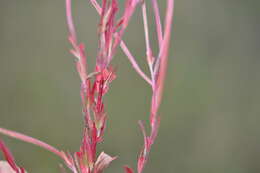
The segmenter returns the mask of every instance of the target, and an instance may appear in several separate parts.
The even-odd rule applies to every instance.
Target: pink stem
[[[146,8],[146,5],[145,0],[142,4],[142,10],[144,26],[145,39],[146,47],[146,52],[147,60],[149,68],[151,75],[152,84],[152,88],[154,88],[154,83],[153,66],[153,60],[152,53],[150,45],[148,24]]]
[[[162,46],[160,50],[159,56],[160,62],[158,73],[158,77],[156,82],[157,88],[157,98],[156,96],[157,102],[157,107],[159,107],[161,100],[163,91],[164,83],[166,75],[168,60],[168,55],[170,43],[171,35],[172,24],[174,8],[174,0],[168,0],[167,3],[167,7],[165,19],[165,25],[164,36]]]
[[[100,6],[99,5],[96,0],[90,0],[90,1],[95,8],[99,14],[101,14],[101,10],[102,10]]]
[[[121,41],[120,45],[122,49],[128,58],[131,63],[133,67],[140,76],[152,86],[153,85],[151,79],[149,79],[145,73],[141,70],[139,66],[135,60],[135,59],[132,54],[131,54],[129,50],[123,41]]]
[[[76,33],[75,28],[73,22],[72,14],[71,9],[71,0],[66,0],[66,6],[67,22],[69,30],[70,33],[73,39],[75,39],[76,42]]]
[[[25,135],[20,133],[9,130],[2,128],[0,128],[0,133],[1,133],[7,136],[18,139],[22,141],[36,145],[45,149],[55,154],[63,159],[63,155],[62,154],[59,150],[52,146],[51,146],[48,144],[39,140]]]
[[[170,43],[171,31],[173,15],[174,1],[175,0],[168,0],[167,3],[167,7],[165,21],[165,29],[164,33],[165,33],[162,43],[160,46],[159,56],[158,59],[159,65],[157,66],[155,67],[155,73],[153,74],[156,80],[154,84],[155,88],[153,89],[153,93],[151,105],[150,124],[151,128],[151,132],[149,137],[146,137],[144,128],[142,124],[141,123],[141,128],[143,132],[145,137],[144,140],[144,147],[142,150],[138,160],[138,173],[142,173],[143,171],[144,166],[145,166],[148,159],[148,154],[151,150],[151,146],[156,138],[159,126],[160,120],[157,116],[158,111],[161,101],[166,73],[168,56],[169,47]],[[156,67],[157,67],[159,71],[157,71]]]
[[[157,34],[159,46],[160,47],[162,43],[163,38],[162,34],[163,36],[162,31],[162,27],[161,22],[159,9],[157,0],[152,0],[152,2],[155,18],[156,24]]]
[[[142,10],[143,18],[144,26],[145,38],[146,46],[147,54],[150,54],[147,52],[149,52],[151,48],[150,47],[149,34],[148,23],[147,18],[146,5],[145,0],[142,4]]]

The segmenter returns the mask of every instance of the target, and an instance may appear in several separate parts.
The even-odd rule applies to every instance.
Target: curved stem
[[[13,131],[2,128],[0,128],[0,133],[7,136],[17,139],[18,139],[25,142],[30,143],[45,149],[55,154],[63,159],[63,157],[62,152],[57,149],[54,147],[44,142],[39,140],[23,134]]]

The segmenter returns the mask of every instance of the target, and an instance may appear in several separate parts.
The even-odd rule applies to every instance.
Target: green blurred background
[[[162,118],[159,135],[151,153],[145,172],[154,173],[162,172],[177,173],[260,173],[260,106],[260,56],[260,25],[259,21],[260,13],[260,0],[176,0],[173,34],[169,60],[169,66],[163,102],[160,111]],[[64,0],[54,0],[0,0],[0,126],[27,134],[41,139],[63,150],[77,151],[80,144],[82,125],[82,120],[79,93],[79,79],[74,67],[73,58],[68,51],[70,47],[67,41],[67,31],[65,17]],[[151,92],[147,85],[134,71],[122,51],[119,50],[112,64],[117,67],[118,77],[113,83],[110,91],[106,98],[109,120],[104,142],[99,147],[99,151],[103,150],[113,156],[119,156],[106,171],[107,173],[118,172],[123,172],[122,165],[127,164],[136,167],[137,154],[142,145],[142,136],[137,124],[138,120],[148,120],[150,97]],[[58,164],[63,162],[55,156],[42,149],[20,141],[1,136],[9,146],[15,156],[18,163],[26,168],[28,172],[39,173],[50,173],[59,172]],[[87,54],[93,68],[93,63],[97,50],[97,32],[98,16],[87,0],[76,0],[73,5],[73,11],[80,40],[86,43]],[[145,50],[140,7],[133,18],[124,38],[141,65],[147,70],[145,63]],[[150,23],[153,46],[156,51],[154,23]],[[160,1],[161,10],[165,12],[165,1]]]

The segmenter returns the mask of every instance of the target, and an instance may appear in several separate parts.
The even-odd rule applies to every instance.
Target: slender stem
[[[151,49],[150,45],[148,24],[147,15],[146,4],[144,0],[142,3],[142,12],[143,16],[144,30],[145,35],[146,51],[147,61],[151,75],[152,85],[153,89],[154,87],[154,83],[153,66],[153,58]]]
[[[162,27],[161,22],[159,9],[157,0],[152,0],[152,3],[154,12],[156,25],[157,33],[158,40],[159,46],[160,47],[162,43],[163,37],[162,31]]]
[[[152,144],[153,144],[155,139],[156,139],[160,122],[160,120],[157,116],[158,111],[161,101],[165,79],[167,67],[167,64],[170,41],[171,33],[172,22],[173,16],[174,0],[168,0],[167,3],[167,7],[165,21],[165,27],[163,40],[160,46],[159,55],[159,56],[155,65],[154,74],[155,80],[151,104],[150,125],[151,129],[149,137],[146,137],[145,131],[143,125],[140,126],[142,130],[145,137],[144,138],[144,147],[141,151],[141,153],[138,160],[138,173],[142,173],[148,159],[148,153],[150,152]],[[147,144],[147,138],[150,140]]]
[[[90,0],[90,1],[95,8],[98,13],[101,14],[101,10],[102,10],[100,6],[96,0]]]
[[[147,76],[141,69],[135,60],[135,59],[131,53],[130,52],[126,45],[123,41],[121,41],[120,46],[128,58],[131,63],[133,67],[140,76],[147,82],[152,86],[152,83],[151,78],[150,80]]]
[[[144,28],[145,35],[146,49],[148,55],[150,50],[151,50],[150,45],[149,35],[148,22],[147,18],[146,5],[145,0],[142,4],[142,12],[143,16]]]
[[[75,39],[74,41],[76,41],[76,37],[77,39],[76,34],[76,33],[73,21],[71,9],[71,0],[66,0],[66,10],[67,18],[67,22],[69,29],[69,31],[73,39]]]
[[[158,91],[157,92],[157,102],[156,100],[158,107],[159,107],[161,100],[163,91],[167,68],[168,62],[168,56],[170,43],[171,35],[172,24],[173,20],[174,4],[174,0],[168,0],[167,3],[167,8],[166,12],[165,21],[164,36],[162,46],[159,53],[160,63],[158,71],[158,77],[156,83]]]
[[[7,136],[18,139],[25,142],[30,143],[43,148],[55,154],[63,159],[62,153],[59,150],[52,146],[44,142],[34,138],[28,136],[20,133],[9,130],[2,128],[0,128],[0,133],[1,133]]]

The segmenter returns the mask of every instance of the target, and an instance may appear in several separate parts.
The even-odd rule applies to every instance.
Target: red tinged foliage
[[[102,173],[104,170],[115,158],[108,155],[103,152],[97,157],[97,145],[103,141],[104,133],[108,116],[105,109],[104,97],[109,90],[110,84],[116,77],[115,70],[111,67],[111,62],[116,52],[117,47],[120,46],[132,65],[135,71],[148,83],[152,90],[152,97],[150,110],[149,135],[147,135],[143,122],[139,120],[139,124],[144,137],[144,143],[139,155],[137,163],[137,172],[142,173],[147,162],[151,148],[157,136],[160,123],[160,119],[158,113],[162,97],[166,73],[169,48],[171,35],[174,4],[174,0],[167,0],[167,6],[165,14],[165,19],[162,23],[157,0],[151,0],[153,9],[159,50],[157,55],[153,52],[150,46],[149,29],[146,8],[146,2],[150,2],[143,0],[125,0],[124,10],[121,17],[117,20],[116,16],[119,9],[118,0],[101,0],[101,5],[95,0],[89,0],[100,15],[100,19],[98,28],[99,44],[94,72],[89,72],[87,57],[84,44],[79,42],[77,36],[73,20],[71,8],[71,0],[66,0],[66,10],[67,22],[69,34],[68,39],[72,47],[70,51],[75,58],[75,65],[81,81],[81,86],[80,93],[82,104],[82,111],[84,118],[83,138],[78,152],[71,154],[67,152],[61,151],[46,143],[36,139],[17,132],[0,128],[0,133],[19,139],[23,141],[37,145],[53,153],[62,158],[67,167],[74,173]],[[142,10],[144,27],[146,50],[146,59],[150,72],[150,76],[146,75],[139,66],[135,58],[127,47],[122,37],[128,25],[130,20],[138,5],[140,5]],[[4,143],[0,139],[0,150],[2,151],[7,162],[0,162],[0,173],[4,169],[10,169],[14,172],[19,173],[25,173],[24,169],[16,165],[14,158]],[[124,166],[125,173],[134,173],[134,170],[126,166]],[[161,26],[164,22],[164,28]]]
[[[114,69],[110,67],[110,63],[120,42],[122,36],[136,5],[133,0],[128,0],[123,17],[118,22],[116,19],[116,14],[118,11],[118,4],[117,0],[102,0],[101,8],[95,0],[91,0],[100,13],[100,20],[98,34],[99,32],[99,44],[98,53],[96,59],[96,64],[95,71],[89,74],[87,68],[86,53],[83,44],[78,44],[77,38],[71,12],[71,0],[66,0],[67,20],[69,31],[69,40],[73,48],[71,52],[76,58],[76,67],[81,80],[81,98],[83,107],[82,110],[85,121],[85,124],[82,143],[79,152],[74,153],[74,158],[75,162],[70,159],[66,159],[69,165],[74,164],[73,169],[76,167],[79,172],[84,173],[101,173],[106,166],[115,159],[103,153],[96,159],[96,150],[97,144],[103,140],[104,131],[106,126],[107,115],[105,109],[103,98],[108,91],[110,83],[116,78]]]

